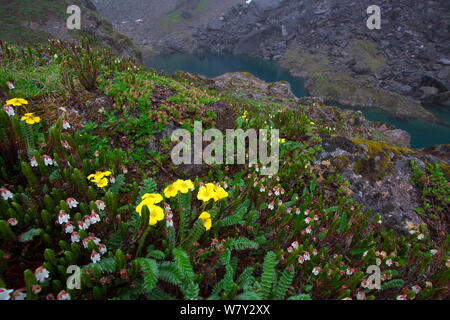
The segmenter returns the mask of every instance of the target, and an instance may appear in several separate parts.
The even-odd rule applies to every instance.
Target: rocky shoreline
[[[225,14],[194,33],[194,41],[184,44],[183,49],[191,52],[204,51],[240,53],[276,60],[294,74],[307,78],[307,89],[314,95],[332,101],[356,107],[378,107],[398,117],[407,118],[419,118],[432,121],[439,120],[421,106],[421,102],[449,105],[450,71],[450,39],[448,16],[450,5],[447,1],[379,1],[382,12],[382,30],[369,30],[366,26],[366,10],[371,1],[324,1],[260,0],[236,5]]]

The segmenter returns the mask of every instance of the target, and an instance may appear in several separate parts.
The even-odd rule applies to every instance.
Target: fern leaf
[[[263,299],[268,299],[270,295],[272,287],[273,284],[276,276],[276,272],[275,267],[277,264],[276,256],[274,252],[270,251],[266,255],[264,259],[263,266],[263,272],[261,278],[261,295]]]

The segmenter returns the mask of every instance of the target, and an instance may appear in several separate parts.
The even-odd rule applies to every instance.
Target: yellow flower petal
[[[167,198],[175,197],[178,193],[178,188],[173,184],[170,185],[164,189],[164,196]]]

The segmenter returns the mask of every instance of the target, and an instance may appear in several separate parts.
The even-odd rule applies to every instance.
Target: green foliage
[[[398,234],[379,225],[380,216],[366,212],[347,194],[348,182],[341,175],[332,173],[325,176],[315,158],[320,149],[320,125],[312,124],[302,105],[286,111],[274,102],[264,106],[260,101],[238,98],[226,92],[214,92],[195,85],[202,80],[185,75],[169,76],[140,70],[131,61],[93,50],[84,43],[80,46],[52,42],[48,47],[32,48],[32,53],[0,44],[1,82],[12,74],[24,74],[20,87],[34,101],[28,108],[37,113],[45,112],[42,123],[27,133],[18,119],[25,110],[16,109],[16,116],[10,117],[0,109],[0,188],[4,196],[0,198],[0,283],[9,289],[24,281],[28,299],[44,299],[49,293],[57,297],[70,275],[66,271],[69,265],[81,266],[82,290],[68,290],[72,299],[286,299],[296,300],[356,298],[358,293],[365,292],[368,299],[395,299],[406,292],[409,299],[440,299],[448,296],[449,271],[446,265],[449,251],[448,231],[449,191],[445,165],[429,165],[421,169],[412,163],[413,179],[422,194],[422,204],[417,210],[427,224],[411,226],[411,234]],[[280,147],[280,171],[271,177],[260,176],[261,166],[218,166],[208,173],[190,177],[194,185],[193,190],[185,190],[172,197],[165,197],[163,188],[177,180],[182,172],[168,161],[171,147],[168,139],[159,139],[169,120],[184,128],[191,128],[194,120],[203,120],[205,125],[212,126],[217,117],[204,109],[204,105],[221,99],[238,111],[247,110],[246,116],[236,123],[243,129],[279,128],[285,141]],[[56,70],[60,77],[74,75],[88,88],[96,88],[95,95],[109,100],[103,112],[83,113],[84,125],[72,119],[73,128],[63,129],[59,112],[48,106],[50,100],[67,101],[83,101],[83,96],[93,94],[80,89],[78,84],[63,82],[58,90],[53,85],[39,91],[28,82],[32,72],[54,76]],[[229,195],[221,200],[199,201],[197,195],[200,184],[209,182],[223,186]],[[382,274],[382,290],[369,290],[365,285],[367,267],[378,263]],[[86,178],[98,171],[110,171],[116,181],[100,188]],[[37,282],[34,272],[40,265],[49,272],[38,295],[31,289]],[[163,201],[136,210],[144,194],[161,194]],[[199,217],[204,210],[211,215],[211,228],[207,229]],[[49,156],[56,164],[44,165],[43,155]],[[415,284],[422,288],[419,294],[411,293]],[[170,92],[170,96],[159,99],[160,92]],[[66,140],[71,149],[61,146]],[[158,144],[158,150],[147,150]],[[37,161],[32,165],[30,155]]]

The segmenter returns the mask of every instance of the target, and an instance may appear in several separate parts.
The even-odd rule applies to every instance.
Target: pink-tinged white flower
[[[306,209],[304,213],[306,217],[307,216],[310,214],[310,210],[308,208],[307,211]]]
[[[292,208],[290,207],[288,207],[286,211],[289,215],[292,211]]]
[[[305,260],[303,256],[301,255],[299,255],[298,258],[298,262],[301,264],[303,264]]]
[[[70,234],[74,232],[74,228],[71,222],[67,222],[69,223],[64,224],[64,232],[68,234]]]
[[[15,112],[13,107],[8,105],[5,105],[4,104],[3,109],[8,115],[9,116],[11,117],[15,115]]]
[[[420,240],[424,239],[425,235],[424,237],[424,234],[420,233],[417,237],[418,240]]]
[[[12,294],[12,300],[25,300],[26,296],[25,289],[23,288],[15,290]]]
[[[294,250],[294,248],[290,246],[287,248],[288,253],[292,253]]]
[[[305,230],[305,231],[307,234],[311,234],[312,233],[312,229],[311,226],[308,226]]]
[[[387,259],[389,260],[385,260],[387,261],[385,262],[387,266],[391,266],[393,263],[394,262],[390,259]]]
[[[111,176],[109,180],[110,180],[110,183],[114,184],[116,180],[115,177]]]
[[[65,211],[64,210],[60,210],[59,214],[58,215],[58,223],[62,225],[64,223],[68,223],[70,218],[69,214],[65,213]]]
[[[270,204],[269,202],[268,209],[270,210],[274,210],[274,202],[273,200]]]
[[[380,226],[382,224],[382,220],[378,220],[377,222]]]
[[[42,156],[45,166],[50,166],[54,164],[53,160],[50,156],[46,155],[44,155]]]
[[[70,150],[71,148],[70,144],[66,141],[61,141],[61,144],[65,149]]]
[[[284,195],[285,191],[282,187],[280,190],[281,195]]]
[[[364,292],[360,291],[359,291],[356,296],[357,300],[365,300],[366,298],[366,296]]]
[[[89,217],[90,217],[90,221],[92,224],[96,224],[96,223],[100,222],[100,217],[98,213],[97,213],[93,210],[92,209],[91,214]]]
[[[92,223],[90,217],[90,215],[85,215],[83,218],[83,222],[84,222],[87,228],[89,228],[90,227]]]
[[[446,264],[446,266],[450,268],[450,259],[447,259]]]
[[[96,202],[95,202],[97,207],[99,211],[103,211],[104,210],[106,206],[104,202],[101,200],[96,200]]]
[[[51,301],[55,300],[55,298],[53,294],[51,293],[49,294],[47,294],[45,298],[47,301]]]
[[[296,212],[295,212],[298,216],[301,212],[300,208],[296,208]]]
[[[91,260],[94,264],[100,261],[101,259],[101,255],[94,250],[92,250],[91,256]]]
[[[349,276],[353,275],[355,271],[355,269],[353,268],[347,268],[346,270],[346,274]]]
[[[303,256],[305,260],[306,261],[310,260],[310,256],[311,257],[309,252],[305,251],[303,255]]]
[[[35,157],[33,156],[30,161],[30,166],[33,167],[38,167],[38,162],[37,162]]]
[[[69,122],[65,120],[64,119],[62,125],[63,129],[64,129],[66,130],[71,128],[71,126]]]
[[[107,252],[107,248],[106,245],[102,244],[98,244],[98,247],[101,255],[102,253],[102,255],[105,254]]]
[[[59,292],[57,296],[57,300],[71,300],[70,294],[67,292],[63,290]]]
[[[10,297],[11,293],[15,290],[11,289],[0,288],[0,300],[10,300]]]
[[[87,230],[88,228],[88,226],[85,221],[78,221],[78,228],[81,230]]]
[[[75,208],[77,207],[79,203],[76,199],[72,198],[68,198],[66,201],[67,205],[68,203],[69,208]]]
[[[304,219],[305,223],[308,224],[313,220],[309,217],[308,217]]]
[[[299,245],[298,241],[294,241],[291,245],[294,249],[296,249],[300,246]]]
[[[278,206],[281,206],[283,203],[283,201],[281,200],[278,201]]]
[[[354,300],[350,297],[345,297],[347,298],[343,298],[342,300]]]
[[[418,285],[413,285],[415,286],[411,286],[413,287],[411,288],[415,294],[417,294],[422,290],[420,286]]]
[[[319,274],[322,269],[319,267],[315,267],[312,271],[312,273],[316,276]]]
[[[318,215],[314,215],[313,219],[315,220],[313,221],[318,221],[319,220],[319,216]]]
[[[78,232],[72,232],[71,237],[71,241],[75,243],[76,242],[77,244],[80,240],[80,237]]]
[[[267,196],[268,194],[269,199],[270,198],[273,196],[273,192],[270,190],[269,190]]]
[[[274,187],[273,190],[274,190],[274,194],[277,196],[281,195],[280,194],[280,190],[276,187]]]
[[[313,251],[312,252],[315,257],[318,253],[318,250],[317,249],[313,249]]]
[[[9,225],[14,226],[16,226],[18,224],[18,220],[15,218],[9,218],[7,221]]]
[[[42,289],[40,285],[34,284],[36,285],[32,285],[31,289],[34,294],[38,294],[40,293]]]
[[[361,283],[361,287],[366,288],[369,286],[369,282],[367,280],[363,280]]]
[[[363,254],[363,257],[367,256],[368,252],[369,251],[365,251]]]
[[[400,295],[396,297],[396,300],[407,300],[407,296],[405,295]]]
[[[387,253],[384,251],[382,251],[381,250],[380,255],[383,259],[387,256]]]
[[[172,217],[166,216],[166,227],[169,228],[173,228],[174,226],[174,225]]]
[[[13,198],[13,194],[9,190],[4,188],[0,188],[0,193],[3,199],[6,200],[11,199]]]
[[[432,255],[436,255],[438,252],[439,251],[435,249],[431,249],[430,252]]]
[[[260,186],[260,190],[261,194],[263,192],[265,192],[265,188],[264,185],[261,184]]]
[[[46,280],[45,279],[49,278],[49,271],[42,266],[41,266],[37,268],[34,273],[37,281],[40,283],[42,283]]]
[[[93,241],[95,243],[93,244],[99,245],[101,240],[99,238],[91,236],[89,236],[85,238],[82,241],[83,247],[85,248],[89,247],[88,246],[89,241]]]

